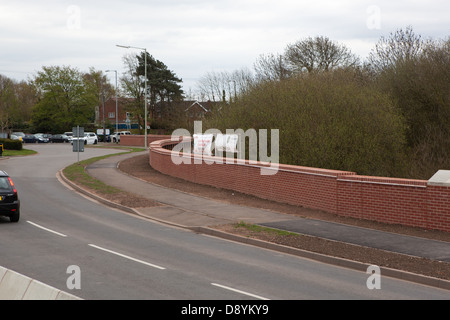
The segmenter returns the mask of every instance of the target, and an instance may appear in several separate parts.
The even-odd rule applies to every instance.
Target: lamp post
[[[117,93],[118,88],[117,75],[117,70],[106,70],[106,72],[115,72],[115,87],[116,104],[116,134],[118,131],[118,91]]]
[[[145,129],[145,146],[146,150],[148,148],[148,144],[147,139],[148,141],[147,133],[148,121],[147,123],[148,113],[148,108],[147,104],[148,102],[147,77],[147,52],[146,48],[133,47],[131,46],[115,45],[118,47],[129,49],[133,49],[144,50],[145,58],[145,121],[144,119],[145,125],[144,123]]]

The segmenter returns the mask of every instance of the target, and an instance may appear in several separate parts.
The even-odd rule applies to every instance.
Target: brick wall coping
[[[450,170],[440,170],[428,181],[428,185],[434,186],[449,187],[450,187]]]
[[[406,179],[398,178],[379,177],[373,176],[367,176],[356,175],[352,176],[338,177],[338,181],[347,182],[363,183],[372,184],[392,185],[399,186],[410,187],[427,188],[427,181],[423,180]]]
[[[336,178],[336,177],[357,175],[353,172],[318,168],[281,164],[276,164],[276,167],[271,167],[270,163],[240,159],[222,158],[214,156],[199,155],[190,153],[183,153],[178,156],[186,159],[197,160],[201,160],[207,163],[219,163],[252,167],[261,168],[265,170],[276,170],[288,172],[293,172],[303,174]],[[161,154],[171,155],[172,151],[164,148],[165,146],[178,144],[182,141],[181,136],[179,139],[175,138],[164,140],[155,141],[149,144],[151,151]],[[184,142],[188,142],[193,138],[189,137],[184,137]]]

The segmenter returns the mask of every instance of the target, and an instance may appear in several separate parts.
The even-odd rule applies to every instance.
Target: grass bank
[[[86,173],[85,168],[95,162],[114,156],[144,151],[146,149],[141,148],[115,147],[113,149],[122,149],[127,151],[121,153],[117,153],[93,158],[75,163],[63,169],[63,173],[65,177],[76,184],[89,188],[103,194],[109,194],[107,195],[123,193],[123,191],[117,188],[109,186],[98,180],[92,177]]]
[[[37,154],[37,152],[32,150],[24,149],[20,150],[4,150],[2,156],[5,157],[23,156],[27,156]]]

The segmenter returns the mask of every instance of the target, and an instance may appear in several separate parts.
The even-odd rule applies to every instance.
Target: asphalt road
[[[70,145],[34,145],[26,147],[39,151],[36,156],[0,160],[0,169],[8,172],[14,180],[22,203],[21,220],[18,224],[9,223],[8,219],[0,218],[0,265],[85,299],[92,300],[116,300],[251,300],[348,299],[449,299],[448,291],[385,277],[381,277],[381,289],[369,290],[366,284],[369,274],[332,266],[272,251],[210,237],[156,223],[109,208],[85,198],[57,180],[56,172],[77,160],[77,155],[73,153]],[[87,148],[81,159],[117,152],[112,150]],[[70,284],[79,284],[80,288],[69,288]],[[75,266],[79,272],[73,272],[71,266]]]

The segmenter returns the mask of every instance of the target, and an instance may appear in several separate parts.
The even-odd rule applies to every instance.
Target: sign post
[[[84,152],[84,140],[80,139],[83,137],[84,137],[84,128],[82,127],[76,126],[78,127],[73,127],[73,141],[72,139],[73,145],[73,152],[77,152],[78,158],[78,162],[80,161],[79,158],[79,154],[80,152]]]

